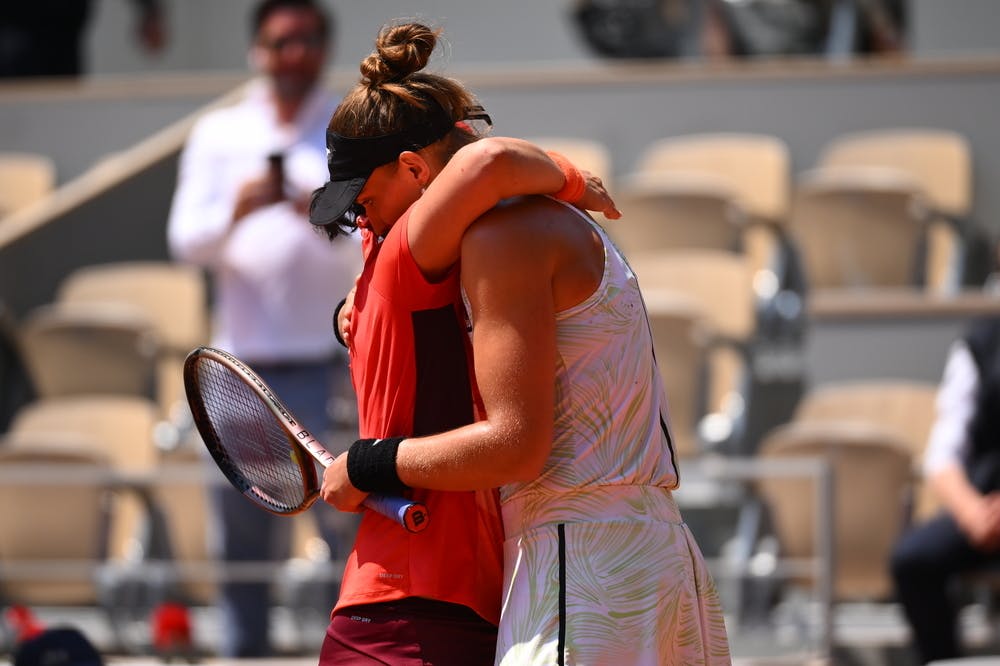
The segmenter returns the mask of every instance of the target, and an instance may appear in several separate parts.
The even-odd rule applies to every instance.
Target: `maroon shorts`
[[[420,598],[408,598],[398,601],[355,606],[339,610],[332,616],[320,654],[319,666],[370,666],[374,664],[397,666],[493,666],[498,629],[465,606]]]

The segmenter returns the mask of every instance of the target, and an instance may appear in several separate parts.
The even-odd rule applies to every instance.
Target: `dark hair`
[[[277,11],[288,9],[299,9],[312,11],[319,20],[320,33],[325,40],[332,34],[336,26],[333,15],[329,13],[314,0],[261,0],[254,10],[251,16],[251,38],[256,38],[265,22]]]
[[[345,97],[332,116],[327,130],[345,137],[373,137],[394,134],[431,121],[442,110],[456,123],[466,118],[467,111],[478,103],[475,98],[460,82],[444,76],[423,72],[436,45],[439,32],[418,22],[383,27],[377,37],[375,50],[360,62],[361,80]],[[457,127],[426,149],[435,150],[443,162],[447,162],[461,147],[476,140],[477,136],[469,130]],[[329,237],[352,231],[354,225],[344,219],[325,226]]]

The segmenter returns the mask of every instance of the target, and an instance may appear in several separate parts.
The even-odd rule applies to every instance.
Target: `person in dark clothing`
[[[4,303],[0,301],[0,432],[6,432],[15,414],[25,405],[35,399],[36,395],[35,389],[22,355],[18,339],[17,322],[13,314]]]
[[[944,506],[939,515],[904,532],[890,560],[897,594],[912,630],[915,645],[921,662],[958,657],[962,652],[957,620],[959,604],[949,596],[958,575],[1000,563],[1000,391],[1000,316],[975,321],[951,349],[937,398],[937,415],[923,463],[924,474]]]
[[[31,0],[27,1],[11,1],[0,3],[0,78],[59,77],[77,77],[84,73],[83,41],[93,8],[93,0]],[[160,0],[132,0],[138,14],[136,26],[137,37],[145,50],[151,54],[161,50],[165,42],[165,33]]]

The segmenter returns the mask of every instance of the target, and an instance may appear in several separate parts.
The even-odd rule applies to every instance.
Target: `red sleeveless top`
[[[351,326],[351,339],[361,342],[350,349],[351,374],[358,401],[360,437],[367,438],[432,434],[473,422],[481,411],[471,366],[471,347],[459,287],[459,270],[455,266],[441,282],[428,283],[411,256],[407,240],[408,210],[378,244],[366,230],[365,263],[357,288]],[[344,575],[336,610],[354,605],[419,597],[465,605],[493,624],[499,623],[502,575],[502,524],[497,491],[457,492],[414,489],[408,495],[426,504],[430,518],[427,529],[411,535],[393,521],[373,512],[365,512]]]

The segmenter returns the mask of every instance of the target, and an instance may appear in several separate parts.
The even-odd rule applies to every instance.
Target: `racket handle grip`
[[[415,533],[419,532],[426,528],[429,520],[429,515],[425,506],[421,503],[406,499],[401,497],[381,495],[369,495],[363,502],[364,506],[381,514],[399,523],[410,532]]]

